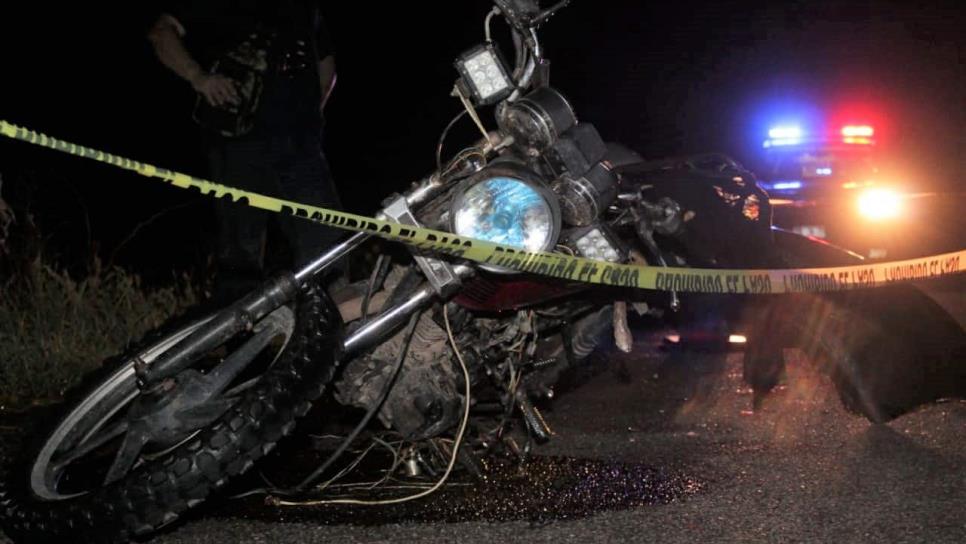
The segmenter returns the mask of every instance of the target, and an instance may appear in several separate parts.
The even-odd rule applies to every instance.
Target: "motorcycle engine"
[[[427,312],[421,316],[408,347],[403,366],[395,383],[378,413],[378,417],[386,427],[393,428],[409,440],[417,440],[434,436],[448,429],[458,421],[462,401],[456,387],[457,377],[451,362],[452,352],[445,332]],[[336,399],[343,404],[369,409],[379,402],[387,380],[391,379],[397,358],[404,348],[406,331],[402,331],[367,355],[354,359],[346,364],[341,377],[336,384]]]

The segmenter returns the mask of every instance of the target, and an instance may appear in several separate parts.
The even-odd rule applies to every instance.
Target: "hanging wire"
[[[491,30],[491,21],[494,16],[499,14],[500,12],[498,8],[494,7],[488,14],[485,19],[484,25],[485,35],[485,39],[487,43],[492,43]]]
[[[380,254],[367,284],[367,289],[361,304],[361,324],[366,324],[368,317],[368,311],[372,295],[375,290],[381,287],[382,282],[384,282],[390,262],[385,254]]]
[[[301,501],[288,501],[273,497],[269,497],[266,502],[273,505],[282,506],[310,506],[330,504],[371,505],[381,505],[396,504],[415,500],[430,495],[439,489],[449,478],[458,456],[458,452],[463,440],[469,419],[470,409],[471,384],[469,371],[453,335],[448,315],[448,305],[443,305],[443,314],[447,335],[463,372],[465,385],[464,410],[463,418],[453,444],[452,453],[446,471],[433,486],[421,492],[404,497],[382,500],[364,500],[344,498]]]
[[[341,456],[364,429],[388,396],[404,363],[408,348],[420,316],[422,312],[416,312],[411,318],[405,333],[405,341],[393,371],[383,388],[379,401],[371,406],[365,415],[349,435],[345,438],[336,451],[331,454],[323,464],[296,486],[290,489],[260,488],[248,491],[231,497],[236,499],[258,494],[266,494],[291,496],[301,493],[316,480]],[[267,502],[279,501],[276,497],[270,496],[266,498]],[[329,481],[330,484],[334,479]]]
[[[465,109],[469,114],[480,131],[485,141],[489,141],[489,135],[473,105],[469,98],[465,96],[459,86],[455,86],[454,89],[455,93],[463,104]]]
[[[294,488],[297,493],[303,491],[322,475],[342,454],[368,424],[371,419],[378,411],[388,396],[403,366],[413,334],[422,312],[415,312],[411,318],[405,333],[405,341],[392,374],[383,387],[379,401],[371,406],[363,418],[335,452],[317,469]]]
[[[444,129],[440,136],[436,150],[436,157],[437,171],[442,170],[442,152],[445,140],[449,132],[462,117],[468,113],[468,111],[464,109],[454,116]]]

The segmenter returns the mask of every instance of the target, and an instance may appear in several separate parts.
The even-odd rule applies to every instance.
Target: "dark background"
[[[593,122],[606,139],[621,141],[649,157],[714,150],[725,151],[754,168],[769,122],[790,114],[803,119],[857,114],[876,122],[887,167],[910,184],[962,191],[966,62],[962,34],[966,24],[959,2],[635,2],[575,0],[540,33],[553,67],[553,84],[570,97],[581,120]],[[189,118],[194,92],[157,62],[144,35],[164,4],[91,2],[65,4],[5,2],[2,11],[2,119],[70,141],[188,173],[204,175],[198,135]],[[451,63],[459,53],[483,40],[482,20],[490,5],[486,1],[329,2],[322,5],[337,50],[338,84],[328,110],[326,151],[348,210],[367,213],[390,191],[399,190],[432,169],[437,136],[460,105],[448,95],[456,75]],[[0,145],[4,197],[22,211],[29,207],[54,252],[69,264],[97,252],[154,277],[203,264],[212,227],[209,201],[103,165],[4,140]],[[476,135],[467,124],[453,134],[450,149]],[[115,254],[114,249],[137,225],[163,211]]]

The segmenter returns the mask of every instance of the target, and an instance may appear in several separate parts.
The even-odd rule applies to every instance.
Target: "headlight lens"
[[[871,220],[883,220],[895,218],[901,213],[901,198],[899,192],[889,189],[868,189],[859,196],[858,203],[859,213],[864,217]]]
[[[453,226],[456,234],[532,251],[539,251],[552,248],[559,229],[559,217],[551,202],[540,189],[519,178],[501,175],[478,181],[456,197],[453,207]]]

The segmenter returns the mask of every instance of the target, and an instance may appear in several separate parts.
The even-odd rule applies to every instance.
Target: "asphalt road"
[[[565,520],[536,522],[525,512],[515,521],[431,522],[381,523],[379,510],[357,509],[358,524],[334,523],[314,510],[276,512],[267,507],[258,515],[227,502],[153,540],[158,543],[331,542],[609,542],[966,542],[966,401],[953,401],[928,406],[884,426],[875,426],[842,410],[829,381],[799,357],[790,364],[787,385],[767,399],[760,413],[749,414],[750,396],[740,380],[740,357],[733,354],[721,365],[698,358],[686,365],[668,366],[665,356],[641,346],[632,355],[605,354],[600,364],[607,369],[581,387],[559,397],[546,417],[558,436],[536,453],[644,467],[637,478],[648,479],[652,472],[682,475],[688,489],[669,502],[621,504],[612,500],[604,511],[588,511]],[[626,477],[613,479],[604,493],[621,495],[614,485],[638,486]]]
[[[646,465],[685,474],[701,485],[696,492],[685,494],[672,502],[598,512],[570,520],[539,524],[530,521],[329,525],[299,515],[299,522],[267,522],[220,516],[193,521],[155,540],[159,543],[272,542],[553,542],[895,542],[966,543],[966,402],[955,401],[931,405],[880,427],[843,411],[829,382],[800,358],[790,365],[787,387],[770,397],[760,412],[748,415],[750,396],[741,383],[737,356],[732,355],[724,366],[695,363],[689,371],[665,367],[661,355],[637,353],[623,358],[630,379],[609,370],[592,378],[586,385],[560,397],[547,417],[558,436],[540,449],[539,453]],[[380,514],[371,510],[359,510],[359,520]]]

